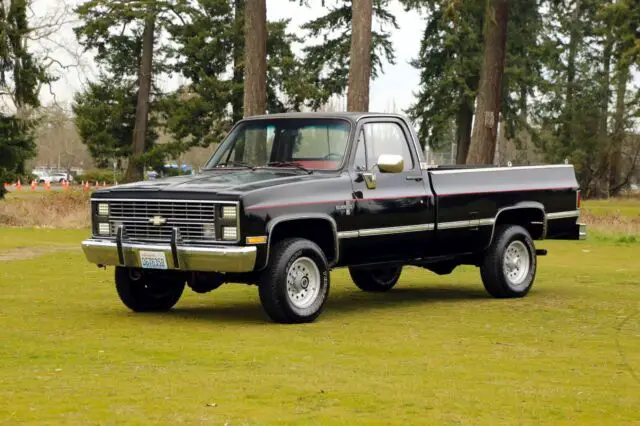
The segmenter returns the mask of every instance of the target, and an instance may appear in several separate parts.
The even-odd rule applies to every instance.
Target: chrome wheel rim
[[[529,251],[525,244],[521,241],[517,240],[510,243],[506,249],[503,258],[503,270],[506,278],[513,287],[520,287],[526,285],[525,279],[528,275],[530,266],[530,256]]]
[[[294,261],[287,272],[287,295],[292,305],[300,309],[307,308],[313,304],[320,293],[321,282],[319,269],[315,262],[307,257],[302,257]]]

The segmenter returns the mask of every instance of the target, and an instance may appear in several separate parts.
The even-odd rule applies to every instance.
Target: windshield
[[[276,119],[249,121],[241,124],[234,129],[209,161],[205,168],[232,167],[295,167],[313,170],[335,170],[341,167],[346,150],[350,129],[349,121],[335,119]]]

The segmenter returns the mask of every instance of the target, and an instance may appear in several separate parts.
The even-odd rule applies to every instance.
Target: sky
[[[413,100],[413,94],[419,83],[419,72],[407,63],[418,54],[424,22],[422,17],[414,12],[406,13],[397,0],[392,0],[390,6],[398,21],[399,30],[389,28],[396,57],[396,65],[385,63],[383,67],[383,73],[370,84],[370,110],[382,112],[401,111],[409,107]],[[65,16],[65,24],[52,36],[50,41],[42,42],[36,48],[46,51],[52,56],[60,58],[64,65],[78,64],[77,55],[81,50],[74,39],[73,26],[77,25],[72,16],[61,8],[61,3],[56,0],[35,0],[34,10],[38,17],[61,15]],[[96,73],[97,67],[88,53],[80,56],[79,66],[66,69],[58,67],[54,70],[61,78],[52,85],[51,91],[44,89],[41,94],[42,101],[45,105],[54,101],[62,104],[68,104],[72,101],[74,93],[82,89],[84,83]],[[267,0],[267,14],[269,20],[291,19],[289,30],[297,34],[302,23],[326,13],[326,9],[322,7],[320,1],[313,1],[314,6],[308,8],[299,6],[286,0]],[[171,90],[180,82],[176,79],[164,79],[159,82],[162,89]],[[67,0],[67,4],[73,6],[79,0]],[[331,5],[333,0],[326,0],[327,4]],[[297,51],[303,46],[294,46]]]

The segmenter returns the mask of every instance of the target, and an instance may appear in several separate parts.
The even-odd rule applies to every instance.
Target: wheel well
[[[515,209],[505,210],[498,214],[495,225],[496,226],[509,224],[522,226],[529,232],[533,240],[543,239],[545,232],[545,219],[543,211],[537,208],[519,208]]]
[[[336,236],[334,228],[329,220],[317,218],[319,219],[294,219],[278,223],[274,227],[271,232],[269,238],[269,246],[272,247],[278,241],[288,238],[303,238],[314,242],[321,248],[326,257],[329,264],[337,262]]]

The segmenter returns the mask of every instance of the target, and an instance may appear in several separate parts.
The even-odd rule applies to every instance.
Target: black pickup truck
[[[93,236],[81,244],[88,260],[100,266],[115,265],[115,285],[123,304],[135,311],[161,311],[173,308],[186,286],[201,294],[227,283],[257,284],[262,305],[272,321],[287,323],[311,322],[321,313],[329,293],[331,268],[347,267],[355,284],[364,291],[385,292],[398,282],[404,265],[422,267],[438,274],[449,274],[459,265],[478,265],[485,288],[493,297],[506,298],[526,296],[534,281],[538,256],[547,252],[536,248],[533,241],[547,239],[579,240],[586,238],[586,226],[579,223],[580,193],[572,165],[509,167],[428,167],[412,128],[403,117],[393,114],[353,113],[293,113],[253,117],[238,122],[222,142],[200,174],[127,184],[94,192],[91,202]]]

